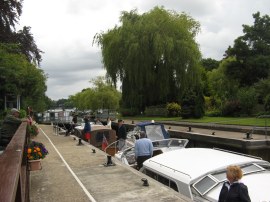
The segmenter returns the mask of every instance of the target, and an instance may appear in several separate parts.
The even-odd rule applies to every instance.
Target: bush
[[[179,116],[181,108],[179,104],[174,102],[170,103],[168,103],[166,107],[168,115],[168,116],[172,116],[173,117]]]
[[[195,90],[197,91],[191,90],[188,91],[184,94],[183,99],[181,105],[182,106],[181,113],[182,118],[199,118],[203,117],[204,113],[204,108],[205,104],[204,97],[201,90],[199,89]]]
[[[124,116],[134,116],[139,114],[139,111],[137,109],[131,108],[121,108],[120,111],[121,115]]]
[[[154,106],[146,107],[145,111],[144,112],[146,116],[167,116],[167,110],[165,106],[163,105],[157,105],[159,106]]]
[[[239,116],[241,111],[240,101],[238,100],[229,100],[231,101],[227,101],[224,106],[222,110],[222,115],[225,116]]]
[[[251,115],[253,110],[256,105],[257,101],[255,89],[253,88],[243,88],[238,91],[238,98],[240,102],[241,109],[241,113],[249,115]]]
[[[181,110],[181,117],[184,119],[192,118],[193,116],[192,115],[192,111],[194,111],[193,107],[186,105],[184,105]]]
[[[218,117],[222,115],[221,111],[217,109],[215,110],[210,110],[205,113],[206,116],[211,117]]]
[[[264,108],[266,112],[270,112],[270,94],[268,94],[265,99],[264,106]]]

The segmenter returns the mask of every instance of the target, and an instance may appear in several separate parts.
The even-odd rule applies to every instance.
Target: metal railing
[[[29,202],[29,172],[27,166],[26,144],[28,143],[29,137],[26,133],[27,122],[23,122],[19,127],[8,145],[4,151],[0,156],[0,177],[1,175],[0,182],[0,197],[1,201],[8,202],[18,201],[19,202]]]

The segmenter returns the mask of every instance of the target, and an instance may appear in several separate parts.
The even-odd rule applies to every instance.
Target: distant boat
[[[195,201],[218,201],[219,194],[222,186],[226,178],[226,168],[230,165],[236,165],[240,166],[243,172],[243,176],[241,180],[248,188],[248,190],[251,201],[269,201],[270,197],[269,186],[270,188],[270,163],[255,157],[224,150],[201,148],[187,148],[185,149],[172,151],[161,154],[146,160],[143,164],[141,171],[152,178],[168,186]]]

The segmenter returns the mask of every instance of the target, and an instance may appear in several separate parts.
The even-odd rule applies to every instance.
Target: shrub
[[[120,111],[121,115],[124,116],[134,116],[139,114],[139,111],[137,109],[131,108],[121,108]]]
[[[251,115],[252,111],[256,105],[257,101],[255,89],[253,88],[243,88],[238,91],[238,98],[240,102],[241,110],[242,113],[249,115]]]
[[[270,112],[270,94],[268,94],[265,99],[264,106],[264,108],[266,112]]]
[[[182,118],[201,118],[204,114],[204,107],[205,103],[204,101],[204,97],[201,90],[199,89],[196,90],[198,91],[190,90],[188,91],[184,94],[183,99],[181,105],[182,106],[181,113]]]
[[[220,110],[216,109],[212,110],[210,110],[205,113],[206,116],[211,117],[218,117],[222,115],[222,112]]]
[[[226,102],[222,110],[222,115],[225,116],[236,116],[240,115],[241,109],[240,105],[240,101],[238,100],[230,100]]]
[[[146,116],[167,116],[167,110],[165,106],[163,105],[157,105],[159,106],[154,106],[146,107],[145,111],[144,112]]]
[[[174,116],[172,117],[179,116],[181,108],[179,104],[174,102],[170,103],[169,102],[166,106],[167,112],[169,117],[170,116]]]

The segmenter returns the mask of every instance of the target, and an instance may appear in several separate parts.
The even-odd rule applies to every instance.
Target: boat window
[[[148,138],[152,141],[163,139],[164,139],[164,138],[161,126],[159,125],[149,125],[145,126],[146,133]]]
[[[145,174],[152,178],[156,180],[158,179],[158,175],[155,173],[147,169],[145,169]]]
[[[171,188],[176,191],[178,192],[178,188],[175,182],[174,181],[170,181],[170,188]]]
[[[167,186],[169,186],[169,179],[166,178],[162,176],[158,175],[158,181]]]
[[[248,165],[242,167],[241,165],[241,168],[244,174],[246,174],[254,172],[263,171],[264,169],[260,167],[255,164],[252,164]]]
[[[213,174],[211,175],[214,177],[218,180],[221,181],[223,181],[227,179],[226,175],[226,171],[222,171],[224,172],[221,172]]]
[[[109,131],[108,130],[106,131],[97,132],[95,136],[96,142],[102,142],[103,140],[103,134],[106,138],[108,142],[110,139]]]
[[[142,172],[144,173],[148,176],[154,179],[167,186],[178,192],[178,188],[175,182],[170,180],[171,179],[169,179],[157,174],[157,173],[151,171],[147,169],[146,169]]]
[[[261,167],[265,169],[266,170],[270,171],[270,164],[261,164],[263,165],[258,165]]]
[[[185,147],[187,143],[187,140],[181,139],[183,140],[179,139],[171,139],[169,147],[170,146],[172,146]]]
[[[206,193],[217,184],[217,182],[209,176],[205,176],[205,177],[193,184],[193,187],[202,195],[204,195]]]

